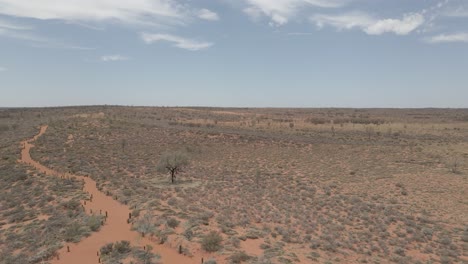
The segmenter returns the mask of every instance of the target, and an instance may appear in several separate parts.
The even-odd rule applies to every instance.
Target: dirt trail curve
[[[137,232],[131,230],[131,225],[126,222],[131,211],[128,207],[107,196],[96,188],[96,182],[90,178],[56,171],[49,168],[32,159],[30,155],[30,149],[34,147],[33,142],[46,132],[48,126],[42,126],[39,133],[31,139],[20,142],[23,148],[21,154],[21,161],[32,166],[36,169],[49,175],[59,177],[74,177],[79,180],[84,180],[84,191],[92,195],[92,202],[87,201],[85,205],[83,200],[82,203],[87,213],[93,212],[97,213],[101,210],[102,214],[108,213],[108,219],[98,232],[93,232],[90,236],[83,239],[78,244],[70,243],[59,250],[59,257],[51,260],[51,263],[58,264],[87,264],[98,263],[99,257],[97,253],[102,246],[108,243],[124,240],[130,241],[133,246],[142,246],[149,245],[153,246],[153,251],[159,254],[163,263],[170,264],[183,264],[200,263],[202,258],[207,259],[209,255],[203,256],[200,254],[190,257],[178,254],[177,250],[164,245],[160,245],[150,240],[150,238],[143,237]],[[71,251],[67,252],[67,245]]]

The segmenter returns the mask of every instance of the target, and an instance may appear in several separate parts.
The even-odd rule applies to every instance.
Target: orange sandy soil
[[[131,226],[126,222],[131,212],[129,208],[101,192],[96,187],[96,182],[90,178],[56,171],[49,168],[32,159],[30,153],[30,149],[34,147],[33,142],[46,132],[48,126],[42,126],[39,133],[31,139],[20,142],[23,148],[21,154],[21,161],[48,175],[64,178],[75,178],[84,181],[84,191],[88,193],[92,197],[92,201],[82,201],[82,204],[87,213],[91,214],[93,213],[108,214],[107,220],[98,232],[94,232],[88,237],[76,244],[69,244],[59,250],[57,259],[50,260],[53,264],[71,264],[98,263],[99,259],[98,252],[101,247],[109,243],[125,240],[130,241],[132,246],[138,246],[142,247],[148,245],[153,246],[153,251],[161,256],[163,263],[200,263],[202,258],[207,259],[214,256],[201,252],[196,252],[193,257],[189,257],[179,254],[176,249],[170,248],[155,242],[149,237],[143,237],[137,232],[131,230]],[[71,252],[67,252],[67,248],[68,246]]]
[[[466,185],[466,176],[459,174],[449,173],[447,167],[451,160],[444,161],[450,151],[450,156],[454,156],[452,147],[460,148],[459,156],[466,152],[466,143],[458,145],[454,144],[446,148],[446,144],[451,142],[445,136],[440,139],[431,139],[427,146],[425,141],[412,140],[416,135],[421,136],[409,128],[407,133],[405,123],[404,130],[408,137],[391,137],[391,131],[395,131],[396,124],[388,124],[389,132],[385,132],[386,126],[376,127],[380,134],[373,135],[375,142],[370,145],[358,141],[366,136],[362,133],[358,134],[348,133],[337,134],[335,141],[339,139],[348,140],[353,143],[355,139],[358,145],[349,144],[339,145],[322,143],[319,139],[317,144],[300,144],[302,148],[292,144],[270,145],[269,139],[249,142],[248,134],[224,134],[225,131],[218,126],[199,137],[199,130],[180,131],[180,135],[184,142],[192,142],[187,138],[202,139],[192,145],[196,146],[201,142],[210,144],[211,152],[207,152],[206,157],[198,159],[194,158],[195,167],[192,175],[200,175],[200,179],[213,180],[218,174],[222,176],[222,182],[206,186],[238,187],[236,190],[247,190],[235,185],[225,184],[224,175],[227,168],[240,175],[255,175],[255,170],[245,172],[237,167],[235,163],[231,164],[231,159],[238,163],[248,164],[247,170],[254,166],[267,176],[275,175],[288,176],[295,186],[286,184],[281,190],[272,189],[280,197],[291,199],[295,197],[301,197],[305,204],[315,202],[309,196],[295,195],[280,196],[286,191],[296,190],[303,191],[298,186],[309,183],[312,188],[317,185],[305,179],[311,175],[324,184],[324,188],[318,185],[316,193],[322,201],[348,201],[343,199],[333,199],[338,195],[344,195],[346,199],[362,193],[364,197],[375,199],[390,199],[389,203],[417,219],[422,208],[427,208],[435,219],[439,220],[440,227],[430,224],[422,226],[435,230],[437,234],[426,243],[410,242],[404,245],[405,255],[412,258],[410,262],[404,262],[404,258],[400,263],[414,263],[418,261],[439,263],[440,253],[449,247],[438,246],[440,239],[444,237],[443,230],[450,231],[466,223],[466,210],[462,210],[466,204],[466,195],[463,188],[453,188]],[[197,246],[181,238],[183,230],[180,226],[174,230],[176,234],[169,235],[167,242],[163,245],[154,245],[160,243],[148,240],[131,231],[131,227],[127,222],[129,208],[98,191],[96,187],[96,182],[86,177],[60,173],[46,167],[31,159],[29,151],[32,142],[45,132],[48,127],[43,127],[40,134],[24,143],[26,148],[23,152],[23,161],[50,175],[61,177],[75,177],[84,181],[85,185],[84,189],[93,199],[91,203],[87,200],[86,213],[98,213],[108,211],[109,217],[100,231],[85,239],[80,244],[70,244],[71,253],[66,253],[66,247],[60,251],[60,260],[52,263],[89,263],[97,263],[98,258],[97,252],[101,246],[107,243],[123,240],[131,241],[133,246],[153,245],[156,253],[161,254],[163,263],[200,263],[201,256],[208,260],[208,255]],[[380,250],[376,253],[371,252],[372,256],[368,257],[349,247],[340,247],[338,252],[323,251],[322,247],[312,250],[311,245],[302,238],[297,243],[292,236],[293,243],[286,242],[280,248],[287,260],[293,259],[294,263],[393,263],[390,257],[398,257],[391,246],[387,257]],[[55,147],[42,152],[41,162],[57,161],[62,157],[58,156],[54,157],[56,150],[61,148],[63,142],[67,145],[77,145],[76,149],[64,148],[64,152],[82,155],[85,160],[90,153],[103,153],[95,156],[101,158],[87,162],[90,164],[98,164],[114,157],[104,155],[108,153],[113,153],[111,148],[105,150],[103,145],[93,143],[88,145],[78,140],[82,138],[99,139],[105,138],[102,133],[79,133],[71,136],[70,129],[64,132],[59,130],[58,135],[69,135],[67,139],[61,142],[53,138],[49,142],[57,143]],[[256,239],[248,239],[240,243],[240,249],[251,256],[262,257],[263,251],[262,246],[271,246],[276,247],[274,243],[281,243],[283,239],[281,239],[275,229],[275,237],[272,232],[264,237]],[[376,240],[372,240],[371,243],[378,241],[386,245],[390,240],[395,241],[412,238],[409,234],[402,233],[408,225],[398,217],[396,222],[388,226],[385,231],[389,236]],[[339,225],[344,228],[343,235],[365,235],[372,231],[365,233],[366,229],[360,222],[364,219],[358,213],[357,217],[352,215],[351,221],[355,221],[355,223]],[[231,196],[235,199],[224,200],[224,205],[234,203],[243,199],[241,195],[256,195],[256,193],[227,192],[228,188],[217,188],[223,192],[220,194],[207,188],[209,196],[220,199]],[[141,137],[140,143],[147,144],[153,139],[158,150],[163,150],[167,139],[163,136],[168,132],[151,134],[152,138],[143,131]],[[169,189],[160,192],[164,194],[158,197],[158,204],[156,214],[165,212],[161,208],[171,208],[167,201],[171,197],[176,197],[180,192]],[[138,178],[142,176],[141,182],[146,183],[151,182],[145,178],[146,163],[136,163],[136,169],[117,167],[126,176],[137,178],[136,170],[142,171]],[[461,231],[448,233],[451,239],[461,243],[456,244],[461,252],[454,263],[465,263],[467,258],[464,252],[466,246],[460,239]],[[336,211],[330,210],[330,202],[324,208],[310,207],[327,218],[334,217],[347,217],[348,211],[338,211],[339,214],[333,215]],[[100,182],[98,177],[98,183],[112,191],[119,190],[120,186],[125,186],[125,182],[117,180],[113,187],[111,181]],[[324,224],[319,224],[312,237],[321,239],[322,235],[333,230]],[[290,206],[277,199],[272,199],[271,195],[267,198],[258,199],[269,208],[275,208],[274,202],[280,201],[280,205],[287,207]],[[184,257],[178,254],[176,249],[180,243],[194,255],[194,258]],[[184,208],[173,206],[171,210],[174,218],[184,223],[185,218],[176,217],[177,213],[184,212]],[[286,127],[286,135],[303,132],[299,130],[301,123],[295,123],[294,130]],[[305,228],[296,227],[293,222],[290,226],[294,237],[300,234]],[[209,225],[202,227],[204,232],[210,229],[218,223],[214,215],[210,220]],[[197,168],[215,168],[210,171],[214,176],[210,178],[203,176],[209,174],[205,170],[197,172]],[[255,226],[255,230],[261,230],[263,226],[267,226],[267,222],[255,224],[251,222],[249,227]],[[458,122],[453,129],[443,129],[458,136],[459,131]],[[270,225],[268,230],[273,230],[277,226],[287,228],[289,227],[277,221],[276,225]],[[290,155],[294,157],[308,157],[298,160],[303,162],[292,161],[284,157]],[[272,184],[264,186],[282,187],[285,181],[272,182]],[[232,140],[239,148],[227,148],[228,140]],[[117,132],[113,132],[110,140],[122,139]],[[239,234],[246,233],[247,226],[242,229],[238,227],[234,230]],[[371,244],[364,240],[357,240],[357,246]],[[214,153],[218,156],[223,153],[219,159],[210,159],[210,153]],[[330,191],[329,198],[323,198],[327,185]],[[386,200],[380,201],[371,202],[371,205],[385,204]],[[222,256],[218,256],[217,263],[226,263]],[[223,203],[213,203],[216,209],[222,208]],[[430,245],[434,252],[425,250],[424,245]],[[143,152],[144,148],[139,145],[133,148]],[[208,124],[213,123],[216,119],[202,121]],[[76,262],[63,260],[68,258],[80,260]],[[81,171],[81,165],[77,165],[74,171]],[[351,129],[349,124],[345,124],[343,129]],[[123,263],[128,263],[133,259],[129,257]],[[384,144],[383,140],[391,141],[389,145]],[[270,170],[272,162],[277,168]],[[88,254],[89,258],[83,259],[83,254]],[[80,246],[83,248],[80,253],[76,252]],[[198,119],[188,119],[188,122],[194,122]],[[255,131],[257,127],[244,129]],[[356,205],[368,205],[357,201]],[[51,167],[55,168],[56,163],[51,162]],[[319,135],[318,138],[328,138],[324,135]],[[408,187],[408,194],[401,193],[407,189]],[[201,141],[205,136],[209,141]],[[242,142],[250,146],[244,148]],[[257,180],[253,177],[247,178],[253,181]],[[343,209],[351,209],[347,204]],[[241,184],[246,181],[239,181],[235,184]],[[263,121],[255,126],[269,122]],[[180,138],[170,136],[171,140]],[[263,218],[266,222],[270,218],[265,218],[266,213]],[[38,144],[39,149],[46,147]],[[302,223],[314,223],[306,220]],[[405,236],[400,239],[399,234],[403,234]],[[284,263],[284,260],[278,259],[278,262]],[[224,125],[220,121],[217,126]],[[426,213],[422,217],[430,217]],[[461,170],[466,171],[462,164]],[[109,169],[114,168],[111,163]],[[327,170],[328,166],[334,170]],[[270,180],[277,180],[273,176]],[[304,210],[304,214],[308,214],[308,211]],[[297,216],[298,221],[303,218]],[[225,239],[230,238],[222,234]],[[371,224],[376,221],[367,221]],[[357,129],[363,130],[365,126]],[[162,134],[162,139],[157,138]],[[144,123],[138,125],[144,127]],[[181,126],[178,122],[175,126]],[[52,144],[44,144],[52,147]],[[320,257],[314,257],[320,253]],[[386,161],[381,164],[380,160]],[[236,234],[235,238],[241,237]],[[273,134],[271,140],[275,139]],[[100,171],[101,167],[95,170]],[[229,249],[230,244],[226,243]],[[49,134],[43,138],[48,138]],[[449,178],[444,178],[447,174]],[[334,183],[339,180],[339,184]],[[180,197],[183,202],[184,197]],[[341,238],[337,236],[337,241]],[[224,151],[215,151],[220,149]],[[286,187],[295,187],[290,189]],[[440,154],[439,158],[435,157]]]

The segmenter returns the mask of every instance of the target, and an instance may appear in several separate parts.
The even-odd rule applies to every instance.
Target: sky
[[[468,0],[172,0],[0,0],[0,107],[54,106],[107,104],[112,105],[257,107],[435,107],[468,108]]]

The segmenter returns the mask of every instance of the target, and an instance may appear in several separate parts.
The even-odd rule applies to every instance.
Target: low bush
[[[175,228],[179,225],[180,221],[176,220],[178,219],[173,218],[169,218],[166,223],[167,223],[167,225],[171,228]]]
[[[208,252],[215,252],[221,249],[221,244],[223,239],[219,233],[215,231],[211,231],[211,232],[205,235],[202,239],[201,244],[203,249]]]
[[[244,252],[237,252],[235,253],[229,257],[231,263],[241,263],[249,260],[251,257]]]

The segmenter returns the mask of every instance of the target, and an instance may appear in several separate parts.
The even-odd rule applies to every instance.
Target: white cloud
[[[170,27],[174,28],[178,26],[185,25],[192,22],[194,17],[211,21],[219,20],[218,14],[207,9],[194,9],[178,0],[61,0],[59,1],[55,0],[0,0],[0,16],[4,15],[17,18],[30,18],[44,20],[59,20],[68,24],[87,25],[97,25],[105,23],[115,22],[140,28],[147,26],[161,26],[164,28]],[[31,33],[21,32],[19,30],[28,30],[31,28],[25,28],[5,22],[0,19],[0,35],[2,36],[29,41],[42,45],[51,41]],[[155,34],[152,41],[164,40],[174,42],[176,47],[191,50],[197,50],[206,48],[214,44],[206,42],[200,42],[171,35],[159,35]],[[109,57],[107,61],[114,59]],[[114,58],[118,60],[123,58]],[[150,38],[149,34],[146,39]]]
[[[198,17],[202,19],[212,21],[216,21],[220,19],[218,14],[214,12],[207,9],[202,9],[198,11]]]
[[[425,19],[421,14],[407,14],[401,20],[397,19],[387,19],[379,20],[365,29],[365,32],[372,35],[380,35],[388,32],[392,32],[398,35],[406,35],[410,33],[416,29],[424,23]]]
[[[0,14],[18,17],[25,17],[45,20],[52,19],[56,19],[68,21],[117,21],[127,23],[156,23],[160,18],[169,19],[179,19],[183,18],[183,7],[172,0],[134,0],[130,1],[126,0],[63,0],[59,1],[53,0],[43,0],[39,1],[23,0],[0,0]]]
[[[130,60],[128,59],[130,58],[121,55],[115,54],[117,55],[111,55],[101,56],[100,60],[104,62],[122,61]]]
[[[7,70],[7,68],[3,67],[0,66],[0,72],[8,71]]]
[[[149,44],[162,41],[165,41],[174,43],[173,47],[174,46],[183,49],[194,51],[205,49],[210,47],[214,44],[210,42],[202,42],[190,39],[184,38],[179,36],[167,34],[157,34],[143,33],[142,32],[141,37],[145,43]]]
[[[243,8],[243,12],[249,16],[249,17],[255,21],[257,21],[262,15],[262,13],[260,9],[250,6],[252,7],[248,7],[244,9]]]
[[[275,25],[279,26],[287,23],[291,17],[295,16],[300,9],[308,6],[313,7],[330,8],[334,8],[342,6],[349,1],[347,0],[245,0],[249,6],[242,11],[255,20],[258,20],[259,17],[263,15],[269,17],[271,20],[271,25]]]
[[[288,18],[285,16],[278,14],[273,14],[271,17],[272,22],[271,20],[270,25],[273,26],[278,25],[280,26],[286,24],[288,22]]]
[[[442,34],[428,38],[428,39],[425,40],[430,43],[444,43],[461,42],[468,43],[468,33],[455,33],[453,34]]]
[[[366,14],[357,12],[353,12],[355,13],[351,13],[339,15],[321,15],[323,14],[315,15],[309,19],[314,22],[320,29],[326,25],[332,26],[340,30],[347,29],[351,29],[356,27],[363,28],[376,22],[375,20]]]
[[[357,28],[370,35],[380,35],[386,33],[394,33],[398,35],[407,35],[419,27],[424,23],[425,19],[421,14],[413,13],[404,15],[402,19],[377,19],[367,14],[359,12],[355,12],[351,13],[338,15],[324,15],[322,14],[313,16],[309,19],[316,24],[320,29],[326,25],[334,27],[340,30],[348,30]]]

